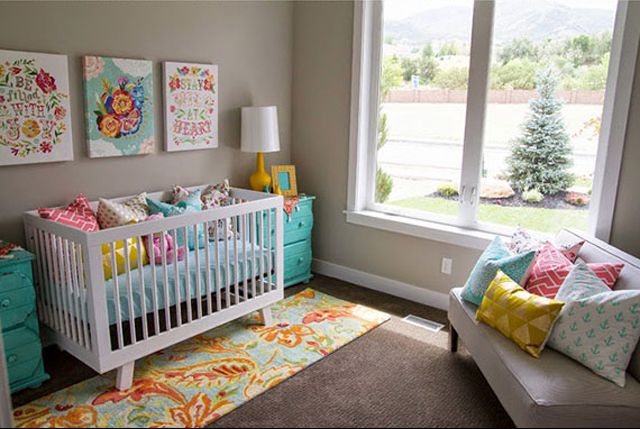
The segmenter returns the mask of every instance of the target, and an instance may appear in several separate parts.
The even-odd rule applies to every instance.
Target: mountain
[[[599,33],[605,31],[612,31],[615,14],[614,10],[570,6],[549,0],[507,0],[497,3],[495,20],[494,37],[499,43],[521,37],[526,37],[532,40],[542,40],[548,37],[560,39],[584,33]],[[431,9],[403,19],[385,21],[384,35],[399,41],[405,41],[412,44],[421,44],[431,41],[447,41],[452,40],[469,42],[471,30],[472,14],[472,6],[463,6],[455,4],[450,6]]]

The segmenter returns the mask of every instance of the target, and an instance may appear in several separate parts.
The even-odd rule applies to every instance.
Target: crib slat
[[[172,228],[171,233],[174,244],[173,258],[175,295],[175,301],[177,320],[177,327],[181,327],[182,323],[181,299],[179,275],[178,256],[177,258],[178,250],[177,252],[179,246],[178,243],[176,230]],[[185,242],[183,244],[185,247],[185,258],[188,249],[186,241],[186,235],[183,238]]]
[[[250,266],[252,295],[254,298],[256,295],[256,266],[257,268],[256,259],[256,249],[255,251],[256,243],[256,212],[252,212],[249,216],[251,228],[250,229],[250,242],[251,262]]]
[[[129,324],[131,340],[131,344],[136,344],[137,340],[135,325],[135,317],[133,295],[131,272],[129,244],[127,239],[123,240],[125,269],[126,273],[127,299],[129,320]]]
[[[88,325],[87,306],[87,288],[85,282],[86,277],[82,257],[82,245],[76,245],[75,247],[78,271],[78,283],[81,299],[80,301],[83,330],[85,341],[85,347],[91,350],[92,347],[91,342],[91,333]]]
[[[230,308],[230,302],[231,298],[230,293],[231,282],[230,273],[230,264],[229,245],[229,241],[228,236],[224,241],[225,265],[225,285],[224,283],[226,302],[226,308]],[[229,230],[229,218],[224,218],[224,230],[226,236]]]
[[[148,251],[148,256],[150,261],[151,269],[152,295],[154,314],[153,313],[154,327],[154,334],[157,335],[160,333],[159,318],[158,298],[157,293],[157,283],[156,262],[154,250],[153,239],[153,233],[146,237],[148,245],[147,247],[151,252],[150,254]]]
[[[140,236],[137,236],[136,239],[138,266],[139,279],[140,299],[141,312],[143,337],[146,340],[148,337],[147,314],[146,302],[145,285],[145,279],[143,265],[143,247]]]
[[[221,264],[219,252],[219,222],[217,219],[214,224],[214,235],[215,239],[214,256],[214,263],[216,279],[215,280],[216,307],[216,311],[220,311],[222,307],[221,302],[221,280],[222,276],[221,271]],[[225,230],[225,242],[227,233]]]
[[[162,264],[163,274],[164,294],[165,326],[166,331],[170,331],[172,328],[171,324],[170,311],[170,300],[169,289],[168,274],[167,251],[167,241],[166,237],[165,232],[161,232],[161,242]],[[176,253],[176,247],[174,241],[173,252]]]
[[[197,320],[202,318],[202,297],[201,282],[200,259],[200,249],[198,237],[199,227],[199,223],[194,226],[194,240],[196,244],[195,250],[195,254],[196,292],[197,296],[196,298],[197,304],[197,308],[196,312],[197,316]],[[206,240],[206,234],[205,236],[205,247],[208,247],[208,240]]]
[[[71,339],[76,342],[79,342],[78,332],[76,323],[77,323],[75,308],[77,308],[77,304],[75,301],[72,280],[71,265],[69,255],[69,244],[67,239],[61,240],[63,257],[63,264],[65,268],[64,273],[66,281],[65,282],[65,300],[68,304],[69,311],[68,316],[70,320],[71,334]]]
[[[235,287],[234,294],[234,305],[239,304],[239,279],[240,275],[239,252],[239,244],[237,238],[233,240],[234,256],[234,283]],[[235,227],[233,232],[237,232],[241,219],[238,215],[234,219]]]
[[[273,290],[272,275],[272,266],[273,268],[272,261],[273,252],[272,243],[272,209],[269,209],[267,219],[267,247],[268,251],[267,256],[267,270],[268,290],[271,291]]]
[[[185,256],[184,261],[185,269],[186,305],[187,319],[187,323],[192,323],[191,291],[190,270],[189,262],[190,258],[189,257],[188,238],[189,236],[187,227],[184,227],[183,230],[185,246]],[[195,245],[196,249],[199,244],[196,239]],[[182,301],[177,301],[178,305],[180,305]]]
[[[74,309],[75,313],[75,322],[78,338],[78,343],[84,347],[85,346],[82,328],[82,316],[80,315],[82,303],[81,302],[81,292],[78,285],[78,280],[75,249],[75,243],[71,242],[67,242],[67,250],[71,268],[71,283]]]
[[[206,264],[205,279],[207,298],[207,315],[212,315],[212,300],[211,293],[212,295],[211,282],[211,272],[210,245],[210,225],[208,222],[204,224],[205,230],[206,241],[205,250],[205,262]],[[217,243],[217,236],[215,242],[213,243]]]
[[[248,288],[248,281],[247,283],[248,275],[248,258],[246,246],[247,240],[247,219],[245,215],[240,217],[240,239],[242,246],[243,268],[243,274],[244,296],[247,300]]]
[[[259,255],[258,268],[260,288],[260,295],[264,295],[264,211],[260,209],[259,216],[258,241],[259,245]]]
[[[112,276],[113,288],[114,300],[116,316],[116,323],[117,337],[118,349],[123,349],[124,341],[122,329],[122,322],[119,287],[119,283],[117,269],[117,265],[116,252],[114,242],[109,242],[111,258],[112,268]]]
[[[68,294],[66,280],[66,276],[64,264],[64,257],[62,247],[63,242],[61,237],[56,237],[56,250],[55,255],[57,260],[58,278],[59,297],[62,303],[61,309],[64,319],[65,334],[68,338],[72,338],[72,331],[69,318],[69,313],[67,303],[68,299],[67,298]]]

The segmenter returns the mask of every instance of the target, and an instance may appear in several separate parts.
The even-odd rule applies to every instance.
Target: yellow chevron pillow
[[[486,324],[497,330],[517,344],[522,349],[534,357],[539,358],[554,325],[564,304],[562,302],[534,295],[526,291],[500,270],[487,290],[476,315],[477,320]]]

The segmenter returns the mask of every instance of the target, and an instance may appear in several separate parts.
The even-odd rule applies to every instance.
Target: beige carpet
[[[384,311],[394,316],[391,321],[376,329],[215,422],[212,427],[497,427],[513,427],[513,424],[469,355],[462,350],[457,354],[448,353],[446,331],[435,334],[402,322],[401,318],[410,313],[446,324],[446,313],[333,279],[317,276],[311,284],[287,289],[287,296],[309,286],[337,297]],[[26,390],[13,397],[15,405],[19,405],[92,376],[92,371],[65,353],[49,348],[45,354],[45,364],[53,379],[37,390]]]

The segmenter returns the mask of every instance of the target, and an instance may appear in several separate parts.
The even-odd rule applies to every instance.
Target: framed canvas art
[[[93,56],[85,56],[83,60],[87,139],[90,158],[138,155],[153,153],[155,145],[153,99],[152,61]]]
[[[165,139],[166,150],[170,152],[214,148],[218,147],[218,70],[217,65],[164,62]]]
[[[49,54],[0,50],[0,166],[73,160],[73,145],[70,115],[68,65],[66,56]]]

